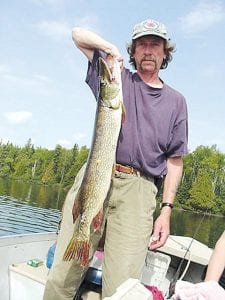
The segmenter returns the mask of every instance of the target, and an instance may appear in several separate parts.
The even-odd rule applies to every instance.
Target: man
[[[128,48],[131,63],[137,72],[133,73],[123,66],[123,58],[116,46],[90,31],[80,28],[73,28],[73,39],[76,45],[88,58],[89,63],[86,81],[92,90],[96,98],[98,94],[98,71],[97,64],[99,57],[105,57],[109,54],[121,62],[121,71],[123,87],[123,97],[126,114],[125,121],[122,126],[118,142],[115,169],[109,193],[105,202],[104,213],[105,217],[101,232],[92,233],[91,256],[96,249],[106,221],[106,234],[104,252],[102,287],[102,298],[110,296],[115,292],[117,287],[130,277],[140,279],[148,247],[153,250],[163,246],[169,235],[171,210],[182,173],[182,156],[187,153],[187,111],[185,99],[182,95],[164,83],[159,76],[160,69],[166,68],[171,59],[174,48],[168,39],[166,27],[161,23],[154,20],[147,20],[135,25],[132,36],[132,41]],[[72,299],[73,293],[78,287],[86,270],[78,265],[76,261],[63,262],[62,257],[72,235],[74,228],[72,224],[72,208],[76,193],[83,174],[83,169],[76,179],[73,187],[67,196],[63,215],[62,226],[57,246],[55,260],[45,290],[45,299]],[[161,213],[153,225],[153,215],[156,205],[155,197],[157,193],[156,181],[165,177]]]

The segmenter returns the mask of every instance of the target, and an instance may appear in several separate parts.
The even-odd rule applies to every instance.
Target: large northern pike
[[[64,254],[64,260],[77,259],[82,266],[87,266],[89,259],[89,242],[91,225],[95,231],[101,228],[103,216],[103,204],[108,192],[110,186],[113,167],[115,160],[117,144],[119,134],[121,126],[123,106],[122,93],[121,72],[119,62],[110,56],[108,56],[107,63],[101,57],[99,60],[99,68],[100,88],[95,119],[95,124],[92,143],[83,179],[74,203],[73,212],[74,222],[79,217],[79,224]]]

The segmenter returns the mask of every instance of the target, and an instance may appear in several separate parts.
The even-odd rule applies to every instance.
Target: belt
[[[158,189],[159,190],[163,182],[164,178],[165,177],[156,177],[149,175],[145,175],[145,174],[130,166],[126,166],[119,164],[114,164],[114,171],[116,171],[128,174],[134,174],[139,176],[143,176],[150,179],[150,178],[153,179],[154,183]]]
[[[138,175],[136,174],[141,174],[141,172],[134,168],[130,166],[126,166],[119,164],[115,164],[114,167],[116,171],[128,174],[133,174]]]

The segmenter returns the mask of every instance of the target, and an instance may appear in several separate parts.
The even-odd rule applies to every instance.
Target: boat
[[[40,266],[35,268],[28,265],[27,263],[33,259],[38,259],[44,262],[46,259],[46,254],[49,248],[55,241],[57,237],[56,233],[36,233],[34,234],[24,234],[5,236],[0,237],[0,255],[1,259],[0,270],[0,289],[1,291],[0,300],[9,300],[42,299],[42,293],[43,295],[45,281],[47,276],[48,270],[44,263]]]
[[[49,270],[46,265],[46,259],[49,248],[53,245],[57,238],[57,233],[36,233],[34,234],[24,234],[13,236],[6,236],[0,237],[0,255],[1,259],[0,270],[0,280],[1,300],[42,300],[45,284]],[[168,293],[171,281],[175,278],[189,281],[194,283],[202,281],[202,275],[211,255],[212,250],[197,240],[190,237],[178,236],[170,235],[165,245],[155,252],[149,251],[146,258],[146,263],[143,271],[141,283],[142,286],[155,286],[162,291],[165,297],[168,297]],[[88,290],[88,285],[84,286],[86,290],[82,300],[95,300],[100,298],[98,293],[92,289]],[[95,256],[89,269],[101,274],[101,262],[99,256]],[[137,287],[137,282],[132,280],[132,285]],[[115,296],[111,299],[121,299]],[[177,271],[179,268],[179,275]],[[119,293],[121,295],[121,288]],[[90,286],[93,285],[93,281]]]

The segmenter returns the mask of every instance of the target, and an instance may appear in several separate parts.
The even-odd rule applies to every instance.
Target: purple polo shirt
[[[167,157],[171,157],[182,156],[187,153],[187,137],[188,133],[187,114],[187,108],[185,98],[178,92],[164,83],[162,88],[153,88],[143,82],[137,73],[133,73],[125,67],[122,72],[123,95],[123,99],[125,107],[125,120],[122,125],[118,141],[116,159],[117,163],[131,166],[148,175],[159,177],[166,175],[167,171],[166,164]],[[102,52],[96,50],[92,62],[89,62],[88,71],[86,81],[92,90],[96,98],[98,97],[98,74],[97,63],[99,56],[105,56]]]

